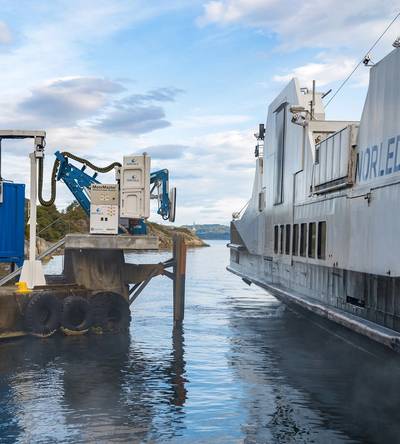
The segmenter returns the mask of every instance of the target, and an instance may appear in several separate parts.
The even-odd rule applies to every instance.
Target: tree
[[[60,213],[54,204],[48,207],[40,206],[37,207],[37,235],[51,242],[55,242],[64,237],[68,233],[76,233],[88,232],[88,219],[85,213],[78,203],[74,201],[63,211]],[[26,220],[28,216],[28,211],[26,211]],[[26,235],[29,233],[28,229],[26,229]]]

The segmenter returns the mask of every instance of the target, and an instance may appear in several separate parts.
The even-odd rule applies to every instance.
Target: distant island
[[[195,224],[193,225],[184,225],[183,227],[194,231],[197,236],[202,239],[211,240],[219,240],[217,239],[226,240],[230,240],[230,227],[226,225],[218,224]]]

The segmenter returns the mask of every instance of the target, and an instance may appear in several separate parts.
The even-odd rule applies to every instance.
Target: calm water
[[[26,339],[0,343],[0,443],[158,442],[265,443],[395,443],[400,441],[400,357],[331,324],[291,310],[260,289],[248,287],[238,278],[225,271],[229,255],[223,242],[216,241],[208,248],[189,251],[188,259],[187,308],[183,331],[172,331],[171,282],[165,278],[156,278],[134,304],[130,336],[54,337],[46,340]],[[56,258],[47,266],[50,271],[59,271],[62,258]],[[146,254],[139,256],[142,262],[159,260],[159,255]]]

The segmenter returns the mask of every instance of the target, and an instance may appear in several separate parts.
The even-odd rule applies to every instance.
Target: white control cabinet
[[[91,203],[90,208],[90,234],[118,234],[119,214],[118,208],[119,200],[119,192],[117,184],[92,184],[90,192]]]
[[[150,156],[144,155],[124,156],[120,174],[120,216],[125,218],[140,219],[147,219],[150,215],[150,165],[151,161]]]

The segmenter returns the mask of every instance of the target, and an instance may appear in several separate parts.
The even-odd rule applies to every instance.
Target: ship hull
[[[294,304],[352,330],[388,347],[395,351],[400,353],[400,298],[395,296],[399,294],[400,284],[400,279],[381,276],[295,262],[291,265],[279,263],[268,258],[250,254],[244,251],[239,253],[233,250],[230,264],[227,270],[243,279],[248,283],[252,283],[262,288],[285,303]]]

